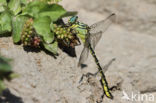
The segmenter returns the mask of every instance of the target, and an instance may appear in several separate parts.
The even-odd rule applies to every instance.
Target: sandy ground
[[[114,86],[118,86],[118,90],[111,91],[114,97],[113,101],[105,97],[104,96],[103,103],[155,103],[156,101],[156,56],[156,35],[155,37],[156,29],[156,4],[155,0],[133,0],[129,1],[121,0],[76,0],[64,0],[59,4],[62,4],[67,10],[72,11],[78,11],[79,20],[90,25],[105,18],[113,12],[117,14],[117,22],[111,25],[109,29],[104,33],[101,39],[96,48],[96,53],[98,57],[101,64],[104,65],[108,63],[112,58],[116,58],[116,61],[111,65],[106,73],[106,77],[110,87]],[[77,57],[71,57],[66,53],[59,50],[59,55],[56,60],[52,55],[48,54],[43,51],[35,52],[28,52],[24,50],[22,46],[18,45],[13,45],[11,37],[4,37],[0,39],[0,53],[4,56],[9,57],[14,59],[13,65],[14,71],[20,74],[21,76],[15,79],[10,83],[5,82],[8,86],[8,90],[4,91],[4,96],[0,98],[0,103],[95,103],[99,100],[102,93],[102,89],[99,80],[99,76],[95,77],[88,78],[84,78],[83,82],[79,83],[82,74],[89,72],[95,73],[97,70],[96,66],[91,55],[89,57],[86,61],[87,67],[83,69],[77,67],[79,56],[83,47],[83,45],[76,47],[76,53]],[[122,99],[123,91],[127,93],[130,99],[130,100]],[[135,99],[132,98],[133,93],[137,95]],[[151,96],[155,97],[154,100],[149,101]],[[142,95],[146,95],[146,98],[140,99]]]

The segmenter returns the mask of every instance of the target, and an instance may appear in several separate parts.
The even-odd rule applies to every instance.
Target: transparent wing
[[[86,46],[85,45],[81,53],[78,65],[79,68],[81,65],[82,64],[85,62],[88,57],[89,48]]]
[[[113,22],[115,21],[116,15],[114,13],[112,14],[105,19],[94,24],[90,26],[90,35],[94,35],[96,33],[100,32],[104,33],[107,29],[112,23]]]
[[[117,59],[114,58],[110,60],[103,68],[103,72],[105,73],[108,69],[111,64]]]
[[[87,33],[87,38],[86,38],[84,47],[81,53],[78,65],[78,67],[82,65],[80,64],[83,64],[86,60],[88,57],[89,48],[88,47],[88,46],[90,42],[93,49],[95,48],[95,47],[102,35],[102,32],[97,32],[99,33],[96,33],[92,36],[88,34]]]
[[[80,65],[83,64],[88,57],[89,48],[88,47],[88,43],[90,43],[93,49],[94,49],[100,39],[102,35],[112,23],[115,19],[115,14],[112,14],[104,20],[101,21],[94,24],[90,26],[90,30],[88,35],[87,36],[83,50],[81,53],[79,61],[78,66],[82,66]]]
[[[99,41],[102,35],[102,32],[97,32],[99,33],[95,33],[90,36],[90,41],[89,41],[93,49],[95,49],[95,47]]]

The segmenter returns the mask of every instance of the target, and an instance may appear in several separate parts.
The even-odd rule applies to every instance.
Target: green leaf
[[[20,77],[20,75],[16,73],[11,73],[8,77],[8,78],[12,79]]]
[[[7,33],[7,32],[11,32],[12,29],[11,24],[11,14],[8,12],[4,12],[0,14],[0,34]]]
[[[0,72],[2,73],[7,72],[11,72],[11,67],[9,63],[10,61],[11,60],[3,57],[0,57]]]
[[[54,29],[53,21],[52,23],[51,21],[50,28],[52,32]]]
[[[38,15],[41,9],[43,9],[46,5],[46,3],[38,1],[34,1],[27,4],[27,5],[22,12],[21,16],[22,15],[28,15],[33,17],[38,18]]]
[[[20,41],[21,37],[21,33],[26,20],[29,19],[27,17],[23,16],[17,16],[13,18],[12,22],[13,32],[12,31],[13,35],[13,39],[14,43],[18,43]]]
[[[1,95],[2,91],[6,89],[6,88],[2,80],[0,80],[0,93]]]
[[[44,45],[45,49],[56,55],[57,54],[58,44],[56,41],[55,42],[50,44],[44,43],[42,44]]]
[[[27,5],[26,4],[28,3],[27,0],[21,0],[21,4]]]
[[[4,11],[5,11],[5,10],[4,6],[0,5],[0,13]]]
[[[60,17],[66,13],[66,10],[61,6],[57,4],[49,4],[44,2],[38,1],[35,1],[31,2],[26,6],[21,15],[28,15],[33,17],[36,18],[48,16],[51,18],[51,21],[55,21],[59,19]]]
[[[77,12],[75,11],[71,12],[67,12],[63,15],[60,17],[64,17],[73,16],[77,15]]]
[[[6,0],[0,0],[0,5],[7,5],[7,4]]]
[[[46,43],[50,43],[53,42],[54,38],[54,34],[52,33],[50,29],[51,19],[48,17],[40,17],[42,18],[38,18],[34,20],[34,24],[33,25],[37,33],[38,34],[43,37],[43,39]]]
[[[9,9],[13,11],[14,15],[17,15],[21,10],[21,1],[19,0],[10,0],[9,5],[8,3],[8,7],[11,8]]]
[[[2,12],[6,9],[3,7],[7,5],[7,4],[6,0],[0,0],[0,12]]]
[[[11,62],[12,60],[13,59],[2,57],[4,56],[0,56],[0,60],[1,59],[7,62]]]
[[[0,13],[4,11],[5,9],[1,4],[0,7]]]
[[[57,21],[60,17],[66,13],[66,10],[61,6],[57,4],[48,4],[40,11],[39,16],[43,17],[44,16],[49,16],[50,17],[52,21]]]
[[[57,3],[63,0],[41,0],[44,2],[48,2]]]
[[[53,1],[55,3],[57,3],[63,0],[50,0]]]

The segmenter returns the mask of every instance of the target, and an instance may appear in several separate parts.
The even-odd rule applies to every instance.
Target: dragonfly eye
[[[68,22],[69,24],[73,24],[77,22],[78,16],[74,16],[70,18]]]

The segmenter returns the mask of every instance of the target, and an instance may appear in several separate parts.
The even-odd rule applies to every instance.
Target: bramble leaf
[[[64,17],[74,15],[77,13],[75,12],[67,12],[61,5],[57,4],[48,4],[45,2],[38,1],[35,1],[31,2],[26,6],[21,15],[27,15],[31,16],[35,18],[45,17],[46,16],[50,17],[52,22],[55,21],[56,21],[62,17]]]
[[[50,27],[51,31],[55,30],[54,29],[54,25],[53,22],[51,22]]]
[[[45,16],[49,16],[50,17],[52,21],[57,21],[60,17],[66,13],[66,11],[61,5],[55,4],[48,4],[40,11],[39,16],[41,17]]]
[[[20,75],[16,73],[12,72],[8,77],[10,79],[12,79],[20,77]]]
[[[11,60],[3,57],[0,57],[0,73],[9,72],[11,72],[11,67],[9,63],[7,63]]]
[[[7,5],[7,4],[6,0],[0,0],[0,12],[2,12],[6,9],[3,7]]]
[[[33,17],[38,18],[38,15],[41,9],[43,9],[46,5],[46,3],[38,1],[32,1],[34,2],[29,2],[26,6],[22,12],[21,16],[22,15],[28,15]]]
[[[9,9],[13,11],[14,15],[17,15],[21,10],[21,0],[10,0],[9,5],[8,3],[8,7],[11,8]]]
[[[37,33],[38,34],[43,37],[43,39],[46,43],[50,43],[53,42],[54,38],[54,34],[52,33],[50,29],[51,19],[48,17],[40,17],[42,18],[38,18],[34,20],[34,24],[33,25]]]
[[[7,4],[6,0],[0,0],[0,5],[6,5]]]
[[[40,1],[53,3],[57,3],[63,0],[40,0]]]
[[[6,88],[3,82],[5,78],[7,81],[8,79],[8,81],[13,79],[14,78],[18,77],[19,75],[15,73],[10,69],[12,69],[10,63],[11,60],[12,62],[12,59],[9,59],[2,56],[0,56],[0,95],[5,88],[6,90]]]
[[[75,11],[71,12],[66,12],[65,14],[61,16],[62,18],[65,17],[77,15],[77,12]]]
[[[29,19],[25,16],[17,16],[13,18],[12,23],[13,30],[12,34],[14,43],[18,43],[21,39],[21,36],[22,30],[26,20]]]
[[[6,88],[2,80],[0,80],[0,93],[1,95],[2,91],[6,89]]]
[[[57,54],[58,44],[55,40],[55,42],[50,44],[43,43],[44,46],[46,50],[49,50],[47,51],[51,52],[56,55]]]
[[[11,14],[8,12],[4,12],[0,14],[0,34],[5,34],[3,33],[11,32],[12,27],[11,26]]]
[[[21,0],[21,4],[27,5],[26,4],[29,2],[26,0]]]

